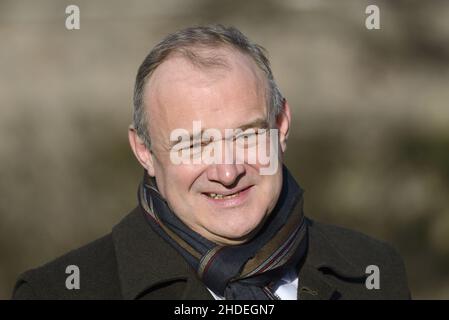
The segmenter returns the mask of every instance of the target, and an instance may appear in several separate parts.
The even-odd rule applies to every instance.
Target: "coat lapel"
[[[337,288],[327,281],[323,273],[322,273],[314,267],[306,264],[302,268],[299,274],[298,289],[298,300],[330,300],[338,298],[339,294]]]
[[[342,295],[335,283],[329,280],[326,274],[332,274],[338,277],[356,280],[362,280],[366,277],[365,273],[349,261],[327,238],[327,237],[315,228],[313,221],[307,218],[308,228],[308,249],[306,257],[299,270],[298,300],[326,300],[339,299]]]
[[[203,284],[199,281],[191,268],[183,258],[165,241],[152,231],[144,217],[141,209],[137,207],[117,225],[113,229],[112,234],[118,267],[118,271],[122,294],[124,299],[139,299],[152,296],[170,299],[212,299],[211,295]],[[158,296],[157,291],[166,293]]]

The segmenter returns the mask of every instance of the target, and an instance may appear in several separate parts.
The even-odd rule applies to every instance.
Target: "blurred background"
[[[268,50],[277,82],[293,109],[293,127],[287,153],[287,164],[305,190],[305,211],[314,219],[355,229],[392,243],[404,257],[413,297],[423,299],[449,299],[449,1],[354,1],[292,0],[210,1],[206,0],[46,1],[1,0],[0,8],[0,299],[9,299],[16,278],[21,272],[49,261],[106,233],[136,205],[136,191],[142,170],[128,147],[127,130],[132,114],[132,93],[136,71],[146,54],[162,37],[180,28],[195,24],[222,23],[237,27]],[[81,29],[69,31],[65,27],[65,7],[71,4],[79,5],[81,15]],[[367,30],[365,9],[371,3],[380,7],[380,30]]]

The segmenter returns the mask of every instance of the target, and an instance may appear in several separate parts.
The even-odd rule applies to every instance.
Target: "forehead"
[[[158,66],[146,84],[145,89],[144,101],[150,115],[149,124],[151,137],[154,141],[153,134],[157,135],[178,128],[192,129],[192,121],[201,120],[203,127],[230,128],[243,124],[245,119],[258,118],[266,116],[266,79],[264,74],[250,57],[233,49],[221,48],[205,52],[225,60],[226,64],[215,67],[199,67],[181,55],[174,55]]]

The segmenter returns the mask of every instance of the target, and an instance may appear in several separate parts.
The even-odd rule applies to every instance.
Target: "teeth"
[[[209,193],[208,196],[214,199],[228,199],[233,198],[237,196],[238,196],[239,192],[237,193],[235,193],[231,195],[226,196],[221,194]]]

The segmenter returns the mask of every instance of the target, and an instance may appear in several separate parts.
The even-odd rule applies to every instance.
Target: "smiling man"
[[[283,163],[291,122],[290,107],[279,91],[263,49],[251,42],[237,29],[216,25],[184,29],[168,36],[149,53],[138,70],[134,94],[134,118],[129,130],[130,146],[145,172],[138,189],[138,206],[106,236],[34,270],[24,273],[18,280],[12,297],[18,299],[298,299],[405,299],[410,297],[403,263],[396,251],[387,245],[359,233],[338,227],[315,222],[303,215],[303,191]],[[67,266],[76,266],[79,273],[66,274]],[[67,286],[76,275],[79,286]]]

